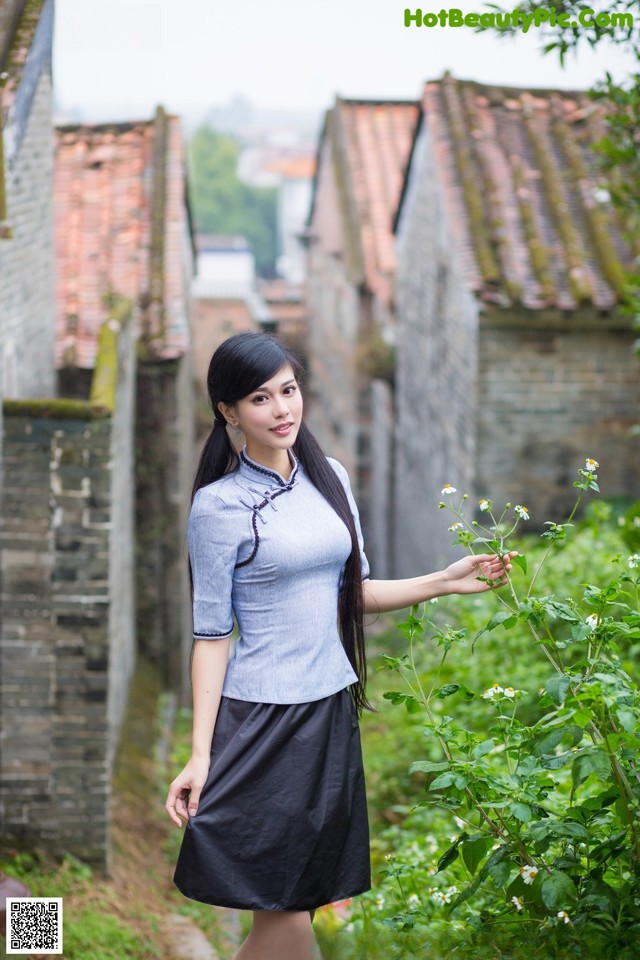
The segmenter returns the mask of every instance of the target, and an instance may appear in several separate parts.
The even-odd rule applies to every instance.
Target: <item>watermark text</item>
[[[582,7],[576,13],[559,12],[552,8],[539,8],[531,12],[525,12],[518,9],[508,12],[465,13],[457,8],[442,8],[438,11],[424,11],[420,8],[404,8],[404,27],[459,27],[503,29],[514,28],[527,33],[531,27],[538,28],[546,26],[553,28],[572,29],[596,27],[601,29],[614,28],[633,28],[634,20],[632,13],[619,13],[595,12],[592,8]]]

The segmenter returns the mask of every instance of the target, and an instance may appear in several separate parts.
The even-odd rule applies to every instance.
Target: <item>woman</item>
[[[202,453],[194,484],[188,538],[193,594],[194,640],[192,675],[194,717],[191,758],[170,787],[165,809],[177,827],[188,821],[173,881],[186,896],[203,902],[253,911],[253,926],[235,960],[309,960],[312,955],[311,915],[319,905],[353,896],[370,888],[367,817],[357,717],[366,702],[363,614],[396,610],[450,593],[476,593],[504,583],[510,560],[488,555],[467,557],[434,574],[398,581],[369,580],[358,515],[346,472],[338,462],[325,457],[303,420],[299,362],[286,346],[270,335],[246,333],[230,337],[214,352],[208,372],[208,390],[215,422]],[[247,443],[238,456],[225,426],[241,429]],[[239,637],[231,661],[228,651],[236,617]]]

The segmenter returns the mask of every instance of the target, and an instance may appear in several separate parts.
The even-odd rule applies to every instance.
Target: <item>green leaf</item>
[[[437,867],[437,873],[443,870],[457,859],[459,855],[458,847],[462,841],[459,837],[451,847],[447,849],[438,862]]]
[[[532,811],[530,805],[520,802],[515,802],[510,805],[511,813],[519,820],[526,823],[530,821],[532,817]]]
[[[532,745],[532,753],[537,757],[552,753],[556,747],[564,740],[569,739],[571,747],[580,742],[584,734],[583,728],[575,724],[568,724],[565,726],[554,729],[540,737],[535,738]]]
[[[461,844],[460,851],[463,861],[472,876],[475,874],[479,865],[483,860],[489,848],[492,844],[494,838],[488,837],[480,837],[475,839],[470,839]]]
[[[507,628],[513,625],[517,622],[517,616],[507,611],[498,611],[490,620],[484,629],[489,632],[491,631],[501,624],[506,628]]]
[[[554,674],[547,682],[545,686],[546,691],[555,704],[561,706],[564,704],[567,693],[570,688],[571,680],[568,676],[561,674]]]
[[[456,693],[460,688],[460,684],[455,683],[451,683],[441,687],[435,691],[435,696],[441,699],[448,697]]]
[[[575,789],[587,779],[590,775],[594,774],[599,780],[606,781],[612,777],[611,764],[608,755],[603,751],[594,749],[589,752],[578,755],[573,762],[572,771],[573,785]]]
[[[576,899],[577,893],[573,880],[566,874],[558,870],[554,870],[549,874],[544,873],[540,885],[540,890],[543,902],[549,910],[555,910],[566,909],[569,904]]]
[[[527,565],[526,556],[519,554],[511,558],[512,562],[522,569],[522,570],[526,575],[527,569]]]
[[[444,788],[452,785],[456,778],[457,774],[450,772],[445,772],[433,780],[429,785],[429,790],[435,790]]]
[[[495,743],[493,739],[488,739],[477,745],[475,747],[472,752],[473,758],[479,759],[491,752],[495,747]]]
[[[449,769],[449,761],[414,761],[409,768],[409,774],[412,774],[416,772],[438,772]]]

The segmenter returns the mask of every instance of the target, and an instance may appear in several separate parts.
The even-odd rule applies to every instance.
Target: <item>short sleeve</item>
[[[369,579],[370,569],[368,560],[364,550],[364,540],[361,527],[358,508],[353,495],[348,474],[346,470],[340,462],[332,458],[326,458],[336,473],[344,488],[354,520],[360,551],[361,559],[362,579],[365,580]]]
[[[195,639],[222,639],[230,636],[234,628],[232,605],[233,574],[238,554],[237,526],[225,508],[224,502],[216,497],[207,501],[206,505],[199,504],[197,510],[192,509],[187,526],[187,540],[193,580],[193,634]]]

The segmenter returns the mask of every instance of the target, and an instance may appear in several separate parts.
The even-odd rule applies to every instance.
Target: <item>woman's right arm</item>
[[[207,778],[210,762],[210,754],[213,732],[219,708],[229,655],[230,637],[219,640],[196,640],[192,662],[193,722],[191,757],[181,772],[170,785],[165,810],[176,825],[182,826],[181,817],[186,820],[197,811],[201,791]]]

